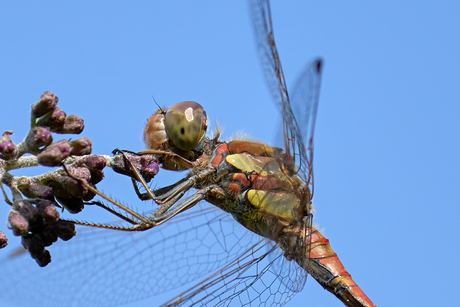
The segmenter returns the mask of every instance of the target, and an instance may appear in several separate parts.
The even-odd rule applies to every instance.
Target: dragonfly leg
[[[201,201],[206,199],[207,196],[211,195],[215,196],[220,195],[224,196],[225,194],[224,190],[220,186],[213,184],[199,190],[190,196],[185,199],[181,201],[173,207],[159,215],[154,214],[148,218],[148,223],[141,223],[137,225],[134,225],[133,230],[143,231],[159,225],[167,221],[176,215],[191,208]]]
[[[86,186],[95,193],[102,197],[109,202],[115,205],[133,217],[134,218],[129,218],[123,215],[117,214],[115,215],[132,224],[132,226],[125,227],[121,226],[116,226],[108,224],[100,224],[83,222],[61,219],[71,223],[99,228],[120,230],[125,231],[143,231],[157,226],[167,221],[176,215],[186,210],[191,208],[199,202],[206,199],[207,196],[212,195],[214,197],[225,196],[224,190],[216,184],[211,185],[199,190],[190,196],[178,203],[176,202],[186,193],[182,191],[179,193],[167,203],[160,208],[157,212],[149,217],[144,216],[128,208],[93,188],[85,182],[81,181],[82,184]],[[91,203],[102,207],[110,212],[114,211],[99,201]],[[137,223],[134,219],[141,221]]]
[[[68,170],[67,166],[63,163],[63,168],[69,177],[79,182],[84,186],[91,192],[97,195],[116,206],[123,211],[131,216],[133,218],[124,217],[123,219],[133,224],[140,223],[133,220],[136,219],[142,223],[148,223],[148,220],[142,215],[118,202],[106,195],[101,192],[94,187],[90,185],[84,180],[80,178],[73,176]],[[103,208],[108,211],[113,213],[115,211],[107,206],[100,202],[92,202],[95,204]],[[119,213],[114,215],[119,216]],[[90,204],[92,203],[87,203]]]
[[[131,224],[135,225],[139,223],[138,221],[133,220],[133,219],[126,216],[110,207],[100,201],[89,201],[91,202],[86,202],[83,204],[88,205],[95,205],[107,211],[113,215]],[[86,223],[82,222],[83,223],[78,223],[81,224],[86,225]]]
[[[138,196],[141,200],[145,200],[152,199],[158,204],[162,205],[176,198],[180,193],[184,193],[196,186],[197,181],[201,180],[206,177],[207,177],[215,172],[215,168],[211,167],[203,170],[192,176],[180,180],[174,184],[166,187],[151,191],[151,193],[141,193],[139,190],[135,181],[133,181],[133,185],[136,192]],[[153,198],[150,197],[152,194]]]
[[[191,169],[196,166],[196,163],[192,162],[185,158],[181,156],[170,151],[154,150],[146,150],[138,152],[139,155],[149,154],[153,154],[161,157],[165,157],[170,159],[170,161],[173,161],[185,169]]]
[[[134,166],[132,162],[126,157],[125,152],[131,152],[117,149],[113,153],[121,153],[130,167],[134,174],[136,178],[132,178],[132,182],[136,193],[141,200],[146,200],[150,199],[154,200],[158,204],[162,204],[168,201],[177,195],[173,192],[172,196],[161,197],[157,197],[155,194],[156,191],[151,190],[139,172]],[[186,163],[182,165],[187,165],[186,168],[194,167],[196,163],[191,162],[171,152],[168,152],[156,150],[147,150],[139,153],[139,155],[148,154],[163,155],[171,158],[172,157],[184,163]],[[189,189],[194,185],[196,180],[193,176],[189,178],[178,182],[173,186],[178,186],[170,189],[179,192],[185,189],[186,192]],[[146,191],[146,193],[141,193],[137,187],[136,180],[140,182]],[[203,170],[209,172],[205,174],[197,174],[197,176],[203,177],[208,175],[208,173],[213,172],[215,168],[210,168],[213,170]],[[160,191],[163,192],[164,188]],[[168,190],[164,195],[169,192]]]
[[[157,189],[156,189],[152,191],[155,196],[159,199],[162,196],[170,191],[178,185],[187,180],[187,178],[184,178],[171,185]],[[144,192],[146,193],[142,193],[139,189],[138,183],[136,180],[132,179],[132,181],[133,187],[139,199],[143,201],[150,200],[151,200],[150,193]]]
[[[161,203],[161,207],[151,216],[147,217],[127,207],[99,191],[90,185],[85,181],[71,175],[67,170],[66,165],[63,166],[69,176],[88,188],[89,190],[125,212],[125,214],[120,213],[99,201],[86,203],[97,205],[102,208],[133,225],[129,227],[123,227],[101,224],[95,224],[68,220],[73,223],[78,224],[95,227],[115,229],[129,231],[142,231],[159,225],[163,223],[179,213],[184,211],[192,207],[200,201],[205,199],[210,193],[215,197],[224,196],[225,194],[222,188],[217,185],[213,184],[199,190],[184,200],[178,203],[178,202],[188,190],[196,185],[197,181],[199,181],[214,173],[215,169],[210,167],[200,171],[194,175],[179,181],[177,183],[155,191],[161,191],[157,198],[151,190],[154,202]]]
[[[125,153],[128,153],[138,155],[154,155],[159,157],[163,157],[167,158],[176,163],[185,169],[190,169],[196,166],[196,163],[193,162],[177,154],[170,151],[158,150],[147,150],[141,151],[136,153],[128,150],[126,150],[116,149],[111,152],[115,154],[121,153],[126,159]]]

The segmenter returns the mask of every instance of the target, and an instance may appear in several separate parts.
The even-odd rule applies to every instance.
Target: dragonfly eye
[[[206,113],[201,105],[192,101],[186,101],[175,104],[166,111],[165,118],[165,129],[169,139],[178,149],[186,151],[194,149],[205,135],[207,127],[207,118]]]

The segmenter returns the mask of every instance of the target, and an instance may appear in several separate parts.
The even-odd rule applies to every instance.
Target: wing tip
[[[314,66],[316,70],[317,73],[321,73],[323,66],[323,59],[321,58],[317,58],[314,62]]]

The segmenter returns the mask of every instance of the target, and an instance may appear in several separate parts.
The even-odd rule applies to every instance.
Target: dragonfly
[[[314,190],[313,161],[313,139],[323,64],[321,59],[314,60],[305,67],[295,84],[293,94],[289,95],[274,38],[269,0],[250,0],[249,4],[259,57],[271,95],[282,116],[283,149],[245,140],[221,141],[218,133],[213,137],[206,137],[207,120],[206,111],[196,102],[181,102],[168,109],[159,109],[148,121],[144,134],[148,149],[137,154],[155,154],[164,170],[175,171],[189,170],[188,175],[173,185],[152,190],[137,176],[147,193],[142,193],[135,183],[136,194],[143,200],[152,199],[161,206],[151,214],[134,214],[140,221],[126,218],[130,226],[107,226],[102,229],[87,228],[79,231],[76,237],[67,242],[51,265],[44,268],[27,267],[28,275],[19,275],[26,270],[17,258],[15,264],[5,266],[3,275],[9,277],[4,292],[11,293],[11,300],[32,305],[109,306],[135,301],[180,287],[185,287],[180,294],[162,304],[166,306],[234,306],[284,305],[305,286],[306,276],[310,275],[347,306],[375,306],[348,273],[324,236],[313,225],[313,212],[312,201]],[[131,213],[125,206],[98,191],[93,191],[113,204]]]

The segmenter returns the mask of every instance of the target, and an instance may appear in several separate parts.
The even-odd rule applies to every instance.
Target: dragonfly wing
[[[22,306],[114,306],[150,297],[198,280],[204,275],[217,271],[250,247],[242,245],[240,240],[246,233],[242,231],[236,231],[235,227],[242,228],[226,213],[207,204],[200,204],[195,208],[174,218],[166,224],[144,232],[126,232],[113,230],[79,227],[77,236],[62,244],[55,244],[49,248],[54,260],[46,267],[41,268],[26,254],[11,259],[7,258],[1,260],[0,282],[5,289],[1,298]],[[244,241],[250,246],[254,244]]]
[[[295,81],[290,102],[291,102],[292,109],[287,110],[283,115],[287,122],[292,123],[299,123],[300,125],[292,125],[291,130],[295,136],[295,145],[297,149],[298,156],[296,158],[296,162],[300,166],[299,172],[300,176],[308,183],[310,190],[313,196],[313,141],[319,98],[322,67],[322,59],[316,59],[307,64]]]
[[[235,261],[231,262],[222,270],[214,274],[180,295],[167,302],[164,306],[277,306],[282,305],[289,301],[297,292],[301,291],[305,283],[306,276],[302,268],[292,261],[287,260],[280,248],[272,244],[266,239],[261,239],[256,235],[250,234],[260,239],[257,243]]]
[[[41,268],[26,254],[0,260],[0,282],[3,288],[3,293],[1,299],[20,306],[114,306],[148,298],[180,287],[191,285],[190,289],[169,302],[184,305],[228,306],[237,302],[241,305],[256,306],[266,303],[270,305],[288,301],[298,288],[296,277],[288,274],[278,278],[280,266],[277,261],[285,261],[281,251],[275,245],[274,258],[266,257],[269,251],[266,247],[269,241],[253,233],[249,233],[228,214],[205,203],[201,203],[189,211],[175,217],[166,223],[148,231],[130,233],[121,231],[83,227],[78,228],[78,235],[63,244],[55,244],[49,248],[54,259],[47,267]],[[171,296],[178,294],[171,291]]]
[[[301,200],[306,212],[303,233],[305,240],[298,248],[302,249],[305,256],[303,262],[308,267],[311,239],[309,235],[312,225],[312,215],[310,211],[311,200],[313,196],[313,139],[318,103],[321,77],[322,63],[320,58],[306,66],[295,83],[292,100],[290,100],[278,52],[275,43],[269,1],[265,0],[250,0],[249,4],[259,59],[264,73],[265,79],[274,102],[282,115],[285,156],[283,161],[285,165],[293,160],[297,175],[303,179],[306,192]]]
[[[282,250],[279,248],[269,254],[270,263],[272,263],[271,270],[275,275],[279,276],[281,283],[288,289],[294,293],[300,292],[303,288],[305,284],[307,278],[307,274],[305,274],[305,270],[301,267],[294,261],[290,261],[285,258]],[[271,242],[270,242],[272,247],[276,243]]]
[[[250,10],[256,44],[256,48],[266,82],[273,100],[281,113],[282,113],[283,105],[288,99],[288,94],[286,84],[283,73],[280,60],[274,39],[274,35],[271,18],[270,7],[268,1],[262,0],[248,0]]]
[[[312,188],[313,175],[312,170],[313,144],[313,134],[318,103],[321,74],[322,61],[319,59],[308,65],[301,74],[294,87],[295,91],[293,98],[293,108],[292,108],[278,52],[275,43],[269,3],[267,0],[250,0],[249,3],[258,54],[267,84],[271,95],[283,118],[284,146],[287,156],[294,160],[298,169],[299,174],[305,181],[308,186]]]

